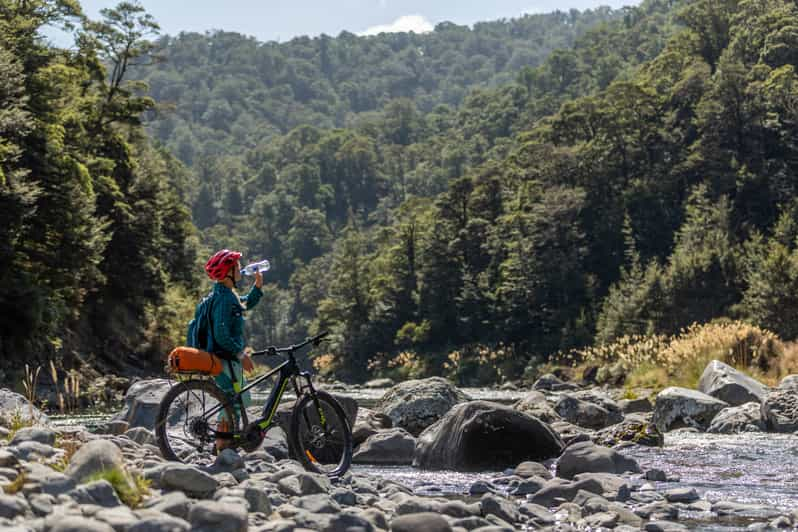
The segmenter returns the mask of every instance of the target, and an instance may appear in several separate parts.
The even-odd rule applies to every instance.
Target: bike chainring
[[[257,424],[254,423],[246,428],[243,433],[240,442],[240,447],[246,452],[254,452],[260,445],[264,438],[264,433]]]

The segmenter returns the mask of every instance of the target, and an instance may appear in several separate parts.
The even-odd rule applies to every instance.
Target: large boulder
[[[713,360],[706,367],[700,379],[698,389],[702,392],[721,400],[733,406],[738,406],[750,402],[761,402],[768,391],[767,387],[754,379],[744,374],[732,367],[718,360]]]
[[[761,415],[766,424],[768,430],[779,432],[794,432],[798,430],[798,390],[785,389],[772,392],[767,395],[761,406]]]
[[[659,393],[656,398],[652,421],[660,431],[665,432],[673,429],[685,427],[693,427],[706,431],[716,414],[729,405],[725,402],[698,391],[677,387],[669,387]]]
[[[371,436],[359,446],[353,457],[353,463],[393,465],[410,465],[413,461],[416,439],[402,428],[393,428],[381,431]]]
[[[11,420],[16,417],[27,423],[47,424],[49,421],[47,416],[29,402],[25,397],[6,388],[0,389],[0,423],[10,423]]]
[[[567,447],[557,462],[557,476],[566,479],[571,479],[575,476],[582,473],[602,473],[621,474],[627,472],[639,473],[641,471],[636,461],[626,457],[614,450],[587,441],[575,443]]]
[[[470,401],[456,406],[437,422],[428,428],[419,436],[415,451],[413,466],[429,469],[476,470],[509,468],[527,460],[539,461],[559,456],[564,446],[558,434],[546,423],[506,406],[486,401]]]
[[[585,428],[600,429],[620,422],[623,418],[619,406],[608,398],[589,397],[584,399],[576,394],[564,394],[555,405],[555,410],[561,418],[568,422]]]
[[[756,402],[750,402],[742,405],[726,408],[722,410],[717,414],[708,428],[707,432],[711,433],[728,434],[746,432],[761,432],[766,430],[766,424],[762,417],[760,403]]]
[[[376,410],[389,416],[392,420],[395,427],[401,427],[416,437],[425,429],[440,419],[455,405],[470,400],[468,396],[459,390],[448,381],[439,377],[407,381],[390,388],[378,402]]]
[[[525,396],[516,402],[512,407],[521,412],[539,419],[547,423],[551,423],[560,420],[560,417],[548,402],[546,397],[542,392],[532,390],[528,392]]]
[[[155,421],[160,405],[161,400],[171,387],[172,383],[165,379],[154,379],[150,380],[142,380],[135,383],[129,388],[125,396],[123,409],[113,417],[113,421],[124,421],[128,423],[128,428],[141,427],[154,430]]]

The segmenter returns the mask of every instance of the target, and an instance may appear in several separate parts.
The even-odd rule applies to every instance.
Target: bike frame
[[[243,394],[250,390],[279,372],[278,380],[271,392],[265,404],[260,418],[252,422],[264,433],[270,426],[289,381],[293,386],[298,400],[306,390],[315,392],[309,372],[300,371],[293,353],[293,348],[288,353],[288,359],[272,370],[256,379],[243,388],[235,381],[233,385],[235,393],[227,401],[216,406],[205,413],[203,419],[207,420],[220,412],[223,408],[238,403],[240,409],[242,424],[242,432],[223,432],[210,430],[216,437],[226,439],[235,439],[251,425],[243,401]],[[305,386],[300,386],[297,378],[305,378]],[[253,353],[253,356],[269,354],[265,351]],[[232,375],[233,371],[232,364],[228,360],[228,366]]]

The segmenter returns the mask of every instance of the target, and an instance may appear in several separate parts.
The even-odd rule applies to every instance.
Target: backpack
[[[212,336],[211,315],[213,300],[213,292],[211,292],[196,306],[194,318],[189,323],[187,338],[187,346],[210,352],[214,352],[214,344]]]

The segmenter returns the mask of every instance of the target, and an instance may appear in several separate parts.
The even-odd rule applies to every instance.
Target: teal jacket
[[[232,290],[220,283],[215,283],[212,294],[211,323],[212,327],[213,351],[234,355],[240,353],[244,348],[246,344],[244,336],[244,311],[249,310],[256,306],[262,297],[262,291],[254,285],[247,294],[239,298]]]

